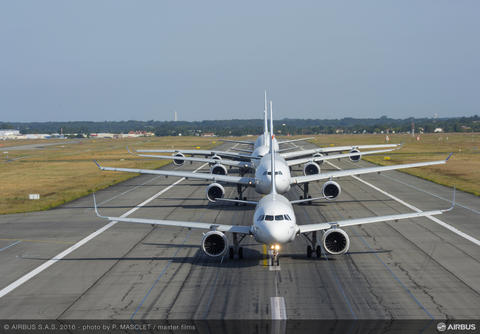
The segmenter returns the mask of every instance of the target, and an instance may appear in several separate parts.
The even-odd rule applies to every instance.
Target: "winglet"
[[[94,207],[95,212],[98,217],[102,218],[109,219],[109,217],[104,216],[99,213],[98,210],[97,204],[96,201],[95,193],[91,194],[93,195]]]
[[[93,193],[94,208],[95,212],[98,217],[102,217],[101,216],[98,211],[96,200],[95,193]]]
[[[95,160],[93,160],[96,165],[97,165],[99,169],[102,169],[101,165]]]
[[[126,145],[127,152],[131,154],[135,154],[133,152],[132,153],[128,145]]]
[[[453,154],[453,153],[454,152],[450,153],[448,157],[447,157],[445,161],[448,161]]]
[[[452,203],[451,207],[447,209],[443,210],[440,211],[445,212],[451,211],[455,206],[456,202],[456,186],[453,187]]]

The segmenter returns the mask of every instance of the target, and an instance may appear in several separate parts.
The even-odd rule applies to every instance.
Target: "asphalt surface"
[[[51,211],[0,216],[0,319],[312,319],[478,319],[480,315],[480,247],[474,241],[480,239],[480,198],[457,191],[457,206],[451,211],[436,218],[468,235],[473,241],[427,218],[421,218],[389,223],[380,223],[345,228],[351,239],[350,252],[341,256],[306,257],[306,240],[301,237],[281,249],[280,270],[274,270],[266,264],[264,247],[248,236],[243,242],[245,259],[209,258],[199,248],[203,232],[181,228],[154,227],[137,224],[111,223],[95,216],[91,197],[85,197]],[[254,208],[220,204],[209,204],[205,197],[206,182],[143,175],[96,193],[102,215],[118,216],[132,210],[130,217],[135,217],[250,225]],[[301,224],[370,216],[412,212],[410,208],[390,196],[422,210],[429,210],[449,207],[453,190],[402,173],[392,172],[339,179],[343,191],[338,200],[295,207],[297,221]],[[356,164],[344,160],[321,165],[324,170],[359,168],[371,165],[363,161]],[[321,183],[309,185],[312,196],[320,194]],[[286,196],[298,200],[300,189],[294,187]],[[186,164],[180,170],[195,170],[201,164]],[[252,189],[245,193],[249,199],[260,198]],[[235,187],[226,187],[228,197],[235,197]],[[302,173],[299,166],[293,173]],[[180,168],[169,165],[168,169]]]

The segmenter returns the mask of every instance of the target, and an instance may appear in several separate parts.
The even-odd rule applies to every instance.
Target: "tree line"
[[[141,131],[154,132],[156,136],[199,135],[206,133],[213,133],[218,136],[240,136],[250,134],[259,134],[263,132],[263,119],[233,119],[231,120],[211,120],[187,122],[183,121],[137,121],[133,120],[125,121],[108,121],[100,122],[84,121],[62,122],[0,122],[0,129],[18,129],[22,134],[47,133],[85,134],[104,132],[113,133],[127,133],[131,131]],[[284,135],[296,135],[329,134],[341,132],[346,133],[367,133],[394,132],[399,133],[411,131],[413,123],[416,132],[430,133],[440,128],[445,132],[480,132],[480,117],[476,115],[471,117],[439,118],[417,118],[395,119],[384,116],[377,118],[308,119],[291,119],[287,118],[273,122],[277,133]]]

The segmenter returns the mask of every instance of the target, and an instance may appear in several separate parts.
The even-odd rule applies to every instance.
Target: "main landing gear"
[[[241,201],[242,199],[244,200],[246,201],[247,199],[247,197],[244,197],[242,198],[243,194],[243,192],[245,189],[242,185],[238,184],[237,185],[237,189],[238,197],[235,197],[236,200],[240,199]],[[233,205],[237,206],[241,204],[240,203],[236,203]],[[245,203],[244,205],[246,205]]]
[[[241,235],[243,236],[239,239],[238,238],[238,233],[233,233],[233,246],[230,246],[229,249],[229,258],[234,260],[235,254],[237,254],[239,259],[243,259],[243,247],[240,247],[239,245],[241,241],[245,238],[245,235]]]
[[[311,233],[311,239],[308,235],[304,234],[303,235],[308,241],[311,244],[307,246],[307,257],[311,259],[313,252],[317,256],[315,257],[320,258],[322,254],[321,250],[321,246],[317,244],[317,232],[315,231]]]
[[[300,199],[308,199],[313,197],[307,193],[309,193],[309,183],[307,182],[306,184],[305,182],[303,186],[299,185],[298,185],[303,191],[303,196],[300,196]],[[312,201],[305,202],[305,205],[306,204],[311,205],[312,203]],[[300,203],[300,204],[304,204],[304,203]]]

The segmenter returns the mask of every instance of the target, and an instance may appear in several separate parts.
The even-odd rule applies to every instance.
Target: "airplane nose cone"
[[[269,227],[268,230],[270,238],[270,243],[285,243],[289,241],[290,239],[290,235],[288,227],[284,222],[272,222]]]

